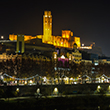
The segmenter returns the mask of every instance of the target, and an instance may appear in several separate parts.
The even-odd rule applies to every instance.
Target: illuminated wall
[[[9,34],[9,39],[12,40],[10,41],[17,40],[17,35],[11,34]]]
[[[74,43],[72,39],[73,34],[74,33],[69,30],[62,30],[62,36],[52,36],[52,18],[51,11],[44,11],[43,20],[43,35],[37,35],[33,37],[33,36],[24,35],[24,41],[25,41],[37,38],[42,39],[42,42],[45,43],[54,45],[56,47],[60,47],[73,48],[73,44],[76,43],[79,48],[80,46],[80,37],[74,37]],[[11,41],[16,40],[17,40],[17,35],[11,34],[10,33],[9,38]]]
[[[72,35],[73,37],[73,32],[72,32],[69,30],[62,30],[62,36],[52,36],[53,38],[53,45],[57,47],[63,47],[72,48],[73,41],[72,43],[71,39]]]
[[[72,32],[69,30],[62,30],[62,37],[65,38],[70,39],[71,37],[72,35],[73,37],[73,32]]]
[[[81,45],[80,41],[80,37],[74,37],[74,43],[78,44],[77,45],[77,47],[80,47]]]
[[[63,38],[60,36],[53,36],[53,45],[57,47],[69,47],[68,40],[64,38]]]
[[[43,40],[42,38],[43,42],[43,43],[47,43],[52,44],[52,18],[51,11],[44,11],[43,20]]]
[[[37,36],[32,37],[34,36],[24,35],[24,41],[25,41],[37,38]],[[16,40],[17,40],[17,35],[11,34],[9,34],[9,38],[11,41]]]

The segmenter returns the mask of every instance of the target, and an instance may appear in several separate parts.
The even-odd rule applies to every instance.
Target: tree
[[[77,64],[74,62],[73,62],[69,65],[70,67],[70,72],[69,77],[75,77],[75,80],[76,78],[79,74],[80,73],[78,68],[78,64]]]

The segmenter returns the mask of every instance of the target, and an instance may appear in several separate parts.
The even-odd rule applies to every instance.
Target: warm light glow
[[[65,56],[63,55],[60,57],[63,59],[65,59]]]
[[[44,80],[45,83],[47,80],[47,78],[46,77],[43,78]]]
[[[56,53],[54,56],[54,59],[58,58],[57,57]]]
[[[30,81],[31,85],[33,82],[31,79]]]
[[[68,38],[69,39],[71,35],[73,35],[71,31],[69,30],[62,30],[62,37],[64,38]]]
[[[1,39],[4,39],[4,36],[1,36]]]
[[[51,11],[46,11],[44,12],[43,21],[43,40],[42,38],[43,43],[53,44],[52,43],[52,18]]]
[[[92,47],[90,46],[84,46],[80,47],[77,48],[81,49],[92,49]]]
[[[54,92],[58,92],[58,88],[54,88]]]
[[[32,36],[24,35],[24,41],[31,40],[31,39],[35,39],[36,37],[35,35],[34,37]],[[9,38],[11,41],[17,40],[17,35],[11,34],[10,33]],[[39,38],[42,38],[42,36],[38,35]]]
[[[36,92],[39,94],[40,93],[40,89],[38,88]]]
[[[84,46],[84,44],[81,45]]]
[[[69,30],[62,30],[62,36],[52,36],[52,18],[51,11],[44,11],[43,20],[43,35],[39,35],[35,36],[24,35],[24,41],[28,41],[25,43],[30,43],[28,42],[32,39],[36,39],[37,38],[42,39],[42,43],[51,44],[55,46],[56,47],[62,47],[73,48],[73,41],[71,39],[72,35],[73,37],[73,32],[72,32]],[[17,35],[11,34],[10,33],[9,38],[11,41],[17,40]],[[79,48],[80,46],[80,37],[75,37],[74,41],[78,46]]]
[[[4,78],[2,75],[1,77],[2,81]]]
[[[73,80],[73,78],[70,78],[70,80]]]
[[[71,60],[71,54],[69,57],[69,60]]]
[[[74,37],[74,43],[78,44],[77,45],[77,47],[80,47],[80,37]]]
[[[25,81],[25,84],[27,84],[27,81]]]
[[[110,91],[110,84],[108,88],[109,88]]]
[[[16,91],[19,92],[19,88],[16,88]]]
[[[17,81],[14,82],[17,83]]]
[[[101,88],[99,84],[97,88],[100,89]]]

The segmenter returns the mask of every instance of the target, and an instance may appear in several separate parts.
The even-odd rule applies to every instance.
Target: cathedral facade
[[[52,18],[51,11],[44,11],[43,20],[43,35],[39,35],[33,36],[24,35],[24,41],[27,41],[33,39],[42,39],[42,43],[50,44],[55,46],[56,47],[60,48],[61,47],[69,48],[73,48],[73,44],[76,43],[78,48],[79,46],[80,48],[80,37],[73,37],[73,32],[72,32],[69,30],[62,30],[62,36],[53,36],[52,33]],[[13,34],[11,34],[10,33],[9,38],[11,41],[16,40],[17,40],[17,35]]]

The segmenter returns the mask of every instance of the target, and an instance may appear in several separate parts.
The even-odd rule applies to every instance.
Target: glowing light
[[[30,81],[31,85],[33,81],[31,79]]]
[[[69,56],[69,60],[71,60],[71,56]]]
[[[4,36],[1,36],[1,39],[4,39]]]
[[[19,88],[16,88],[16,91],[19,92]]]
[[[27,81],[25,81],[25,84],[27,84]]]
[[[84,46],[80,47],[77,48],[81,49],[92,49],[92,47],[90,46]]]
[[[54,56],[54,59],[58,58],[57,57],[56,53]]]
[[[78,44],[77,45],[77,47],[80,47],[80,37],[74,37],[74,43]]]
[[[54,92],[58,92],[58,88],[54,88]]]
[[[101,88],[99,84],[97,88],[100,89]]]
[[[4,78],[2,75],[1,77],[2,81]]]
[[[110,84],[108,88],[110,89]]]
[[[81,45],[84,46],[84,44]]]
[[[14,82],[17,83],[17,81]]]
[[[40,89],[38,88],[36,92],[39,94],[40,93]]]
[[[74,82],[74,84],[77,84],[77,82]]]
[[[70,80],[73,80],[73,78],[70,78]]]
[[[44,80],[45,83],[47,79],[46,77],[43,78]]]
[[[63,59],[65,59],[65,56],[63,55],[60,57]]]

